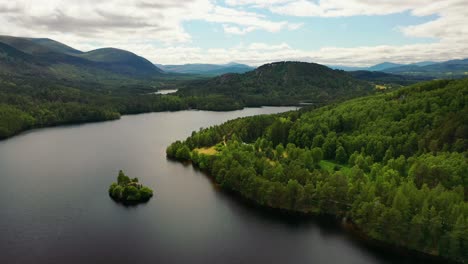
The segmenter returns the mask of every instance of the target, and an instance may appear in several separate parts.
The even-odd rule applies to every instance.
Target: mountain
[[[84,53],[71,47],[57,41],[47,38],[29,38],[29,40],[35,43],[40,45],[45,46],[51,50],[55,51],[56,52],[68,54],[74,54],[76,55]]]
[[[426,64],[420,64],[418,65],[414,64],[410,65],[406,65],[385,69],[382,71],[390,73],[406,75],[413,75],[432,76],[442,78],[455,78],[464,77],[468,76],[468,59],[462,59],[460,60],[451,60],[443,62],[438,63]]]
[[[182,73],[189,74],[208,75],[215,76],[224,74],[229,73],[244,73],[252,70],[256,68],[247,65],[235,63],[229,63],[227,64],[194,64],[172,65],[156,65],[160,68],[167,72]]]
[[[79,57],[84,58],[91,61],[101,63],[105,68],[117,73],[128,74],[153,74],[160,73],[164,72],[146,59],[128,51],[112,48],[102,48],[83,53],[78,55]]]
[[[410,65],[422,66],[426,66],[434,64],[438,63],[437,62],[429,61],[423,61],[421,62],[413,63]]]
[[[34,41],[30,38],[17,37],[7,36],[0,36],[0,42],[8,45],[18,50],[28,54],[35,55],[45,54],[54,52],[56,51],[52,48],[47,46],[48,45],[43,45]]]
[[[368,70],[371,71],[381,71],[390,68],[398,67],[403,65],[404,64],[400,64],[389,62],[385,62],[369,67]]]
[[[147,60],[130,52],[112,48],[100,49],[87,52],[83,52],[56,41],[44,38],[26,38],[6,36],[0,36],[0,41],[4,50],[9,50],[8,55],[8,63],[10,68],[14,66],[12,63],[22,58],[22,64],[16,66],[16,69],[37,69],[43,74],[47,74],[54,77],[75,80],[94,80],[106,78],[111,79],[140,77],[158,75],[163,71]],[[0,65],[7,64],[6,57],[0,61]],[[28,61],[24,60],[25,54],[29,55]],[[15,74],[22,74],[24,71],[16,71]],[[0,72],[4,69],[1,67]]]
[[[0,74],[16,75],[20,74],[24,76],[33,76],[37,77],[49,74],[49,72],[40,62],[36,57],[30,54],[25,53],[10,46],[4,43],[0,42]]]
[[[407,85],[412,84],[417,82],[426,81],[433,79],[432,77],[424,76],[415,76],[401,75],[393,74],[377,71],[371,71],[359,70],[357,71],[349,71],[348,73],[357,79],[368,81],[378,84],[390,84]]]
[[[333,70],[325,66],[319,64],[302,62],[276,62],[263,65],[252,71],[241,74],[227,74],[206,80],[198,80],[189,82],[177,93],[187,96],[196,96],[219,95],[234,100],[239,106],[278,105],[290,105],[302,102],[315,103],[319,104],[323,103],[366,94],[373,90],[372,86],[367,82],[358,80],[354,78],[346,72],[339,70]],[[204,107],[197,106],[199,109]]]

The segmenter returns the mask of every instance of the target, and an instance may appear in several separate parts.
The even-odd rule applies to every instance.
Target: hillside
[[[227,74],[206,80],[200,80],[187,83],[184,87],[179,90],[178,94],[185,96],[198,96],[217,95],[229,98],[242,106],[271,105],[286,105],[297,104],[303,102],[319,104],[366,94],[373,91],[372,86],[366,82],[354,79],[352,76],[343,71],[333,70],[325,66],[313,63],[297,62],[277,62],[263,65],[252,71],[241,74]]]
[[[116,49],[100,49],[88,52],[82,52],[50,39],[41,39],[25,38],[6,36],[0,36],[0,43],[9,46],[9,49],[17,49],[16,53],[10,52],[10,64],[17,59],[14,57],[22,53],[30,55],[33,59],[28,61],[29,65],[25,65],[26,61],[21,64],[16,66],[17,70],[25,66],[29,69],[37,68],[37,64],[41,66],[39,72],[48,74],[52,77],[63,79],[86,81],[97,81],[105,79],[118,79],[148,77],[159,75],[163,72],[147,60],[130,52]],[[16,74],[21,75],[23,71],[17,71]],[[0,65],[6,61],[1,60]]]
[[[187,109],[188,105],[186,101],[178,97],[153,95],[160,88],[173,87],[190,77],[179,75],[175,78],[169,74],[164,74],[156,67],[146,60],[130,52],[114,49],[102,49],[90,52],[82,52],[50,39],[35,39],[0,36],[0,139],[6,138],[28,129],[57,125],[99,121],[119,118],[121,114]]]
[[[113,48],[103,48],[79,54],[79,57],[84,58],[91,61],[96,62],[102,63],[104,68],[116,73],[132,75],[159,74],[164,72],[146,59],[127,51]]]
[[[350,219],[367,237],[391,244],[458,261],[468,261],[468,158],[468,79],[449,81],[445,80],[420,83],[388,93],[355,99],[313,110],[295,111],[284,114],[242,118],[195,132],[183,142],[177,141],[167,148],[168,157],[184,160],[192,160],[195,165],[208,172],[219,185],[263,206],[313,214],[332,214]]]
[[[29,38],[28,40],[46,47],[51,50],[59,53],[63,53],[67,54],[74,55],[82,54],[83,52],[66,45],[57,41],[47,38]]]
[[[231,63],[227,64],[194,64],[172,65],[156,65],[165,71],[168,72],[204,75],[211,76],[215,76],[224,74],[229,73],[244,73],[253,70],[254,68],[247,65],[235,63]]]

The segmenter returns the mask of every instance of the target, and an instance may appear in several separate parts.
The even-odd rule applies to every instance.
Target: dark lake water
[[[354,263],[358,264],[375,263],[416,263],[414,257],[383,253],[356,240],[340,226],[339,221],[314,217],[294,217],[255,208],[216,188],[204,174],[189,166],[166,160],[165,149],[172,141],[185,138],[194,130],[223,122],[236,117],[285,111],[291,108],[266,107],[226,112],[189,111],[154,113],[122,117],[122,120],[73,126],[49,128],[31,131],[4,141],[0,141],[0,263]],[[107,194],[108,185],[115,180],[119,168],[132,177],[138,177],[142,183],[155,190],[155,197],[145,204],[134,207],[124,207],[112,201]]]

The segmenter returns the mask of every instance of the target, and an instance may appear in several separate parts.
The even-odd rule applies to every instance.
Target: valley
[[[17,37],[2,35],[0,39],[0,173],[3,183],[0,187],[0,208],[5,214],[0,221],[0,249],[7,254],[0,256],[1,263],[62,262],[99,262],[106,255],[106,262],[127,263],[131,259],[168,263],[213,263],[221,258],[224,262],[291,263],[439,263],[468,261],[468,161],[468,98],[467,59],[402,64],[386,62],[367,67],[332,66],[293,60],[270,62],[254,66],[235,62],[215,64],[205,63],[159,64],[126,50],[108,47],[82,51],[49,38]],[[138,176],[147,187],[141,186],[137,178],[129,179],[122,171]],[[119,169],[120,179],[109,187]],[[128,202],[145,201],[133,208]],[[110,203],[108,195],[123,204]],[[95,241],[101,246],[95,247],[87,241]]]

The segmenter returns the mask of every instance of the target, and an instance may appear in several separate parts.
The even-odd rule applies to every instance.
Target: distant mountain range
[[[257,72],[254,67],[239,63],[219,64],[200,64],[166,65],[154,64],[146,59],[128,51],[112,48],[103,48],[85,52],[76,49],[64,44],[48,38],[27,38],[7,36],[0,36],[0,74],[40,77],[77,81],[96,82],[111,80],[115,83],[125,79],[139,80],[166,75],[166,73],[190,74],[202,76],[209,76],[213,77],[230,73],[236,73],[241,74],[251,72]],[[374,82],[396,83],[402,85],[435,78],[459,78],[468,76],[468,59],[441,62],[426,61],[407,65],[388,62],[382,63],[369,67],[328,66],[331,68],[349,71],[352,76],[359,79]],[[383,72],[384,74],[373,72]]]
[[[438,62],[426,61],[410,64],[400,64],[389,62],[382,63],[369,67],[353,67],[334,65],[328,66],[334,69],[339,69],[347,71],[378,71],[395,74],[402,75],[421,76],[437,78],[459,78],[468,76],[468,59],[463,59],[459,60],[451,60],[443,62]]]
[[[382,71],[396,74],[419,76],[431,76],[441,78],[449,78],[468,77],[468,59],[463,59],[461,60],[451,60],[444,62],[437,63],[426,65],[415,65],[415,64],[389,68]]]
[[[410,65],[415,66],[425,66],[433,64],[435,64],[438,62],[424,61],[426,62],[421,62],[410,64],[401,64],[389,62],[385,62],[381,63],[368,67],[355,67],[351,66],[333,65],[328,65],[330,68],[348,71],[383,71],[387,69]]]
[[[156,64],[156,66],[163,70],[167,72],[179,73],[190,74],[196,74],[200,75],[215,76],[220,75],[228,73],[244,73],[252,70],[256,68],[244,64],[234,63],[230,63],[226,64],[194,64],[172,65],[166,65]]]
[[[45,38],[26,38],[6,36],[0,36],[0,73],[17,74],[24,74],[48,76],[52,76],[65,79],[78,80],[93,80],[105,78],[130,77],[139,76],[137,77],[159,75],[164,72],[144,58],[128,51],[112,48],[107,48],[99,49],[87,52],[83,52],[56,41]]]
[[[369,71],[359,70],[357,71],[349,71],[348,73],[357,79],[368,81],[377,84],[385,85],[389,84],[408,85],[418,82],[427,81],[435,78],[428,76],[418,76],[393,74],[379,71]]]

